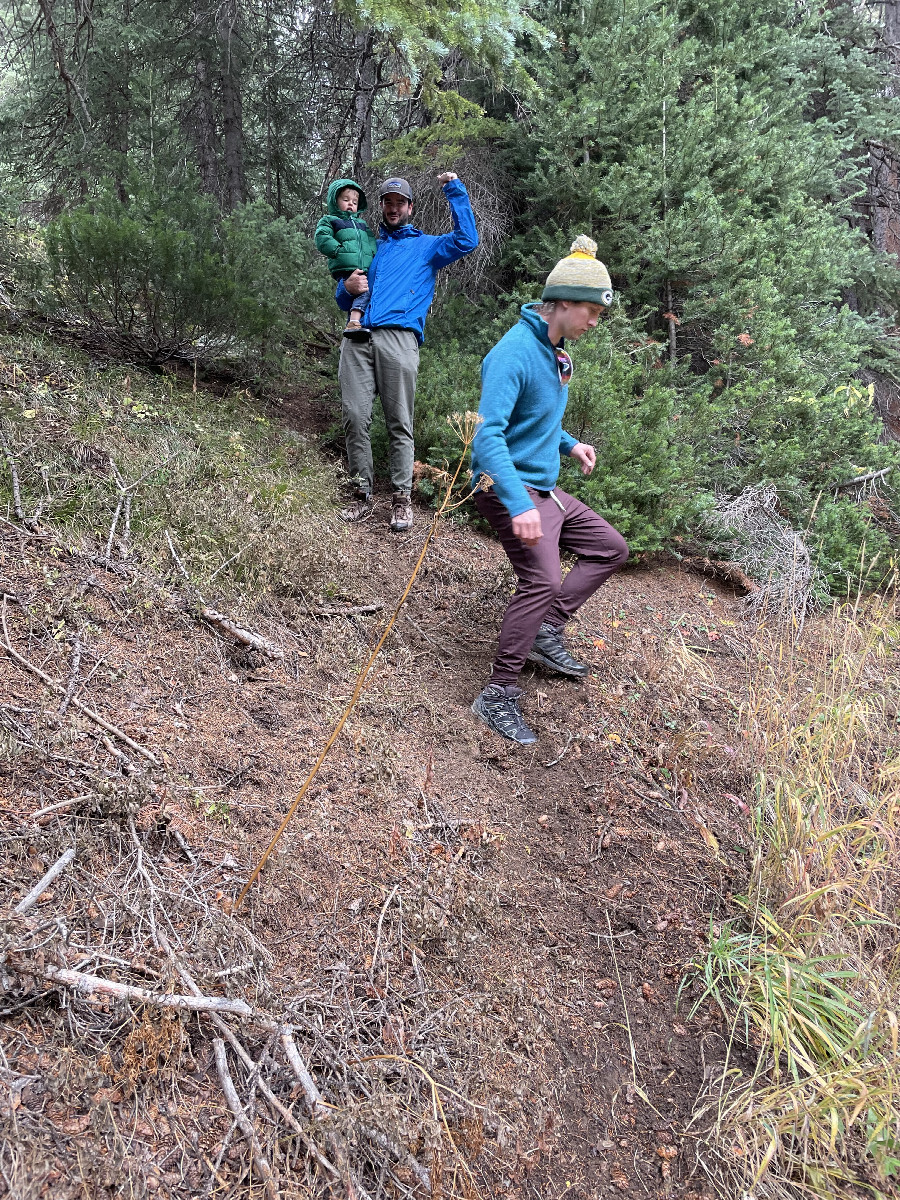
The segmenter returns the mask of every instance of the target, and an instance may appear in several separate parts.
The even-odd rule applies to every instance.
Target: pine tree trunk
[[[354,99],[354,140],[353,171],[355,179],[364,173],[364,169],[372,159],[372,113],[376,82],[376,66],[373,54],[373,39],[371,33],[360,31],[356,35],[355,43],[358,54],[356,84]]]
[[[246,191],[244,171],[244,142],[243,131],[240,47],[236,31],[238,12],[236,0],[230,0],[220,11],[218,24],[221,70],[220,80],[224,147],[224,174],[222,192],[222,204],[225,211],[231,211],[246,200]]]
[[[222,202],[218,174],[217,136],[210,67],[206,59],[200,56],[195,63],[196,98],[189,120],[190,130],[195,150],[202,189]]]

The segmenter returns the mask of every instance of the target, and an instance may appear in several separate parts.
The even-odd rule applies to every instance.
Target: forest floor
[[[4,885],[0,1100],[6,1140],[0,1167],[12,1197],[214,1196],[425,1195],[424,1169],[432,1195],[591,1200],[615,1195],[713,1197],[709,1127],[696,1119],[698,1100],[745,1057],[721,1008],[700,996],[695,969],[748,878],[754,749],[741,713],[779,651],[769,632],[747,623],[741,596],[669,561],[630,566],[587,604],[570,630],[574,652],[592,665],[584,684],[526,669],[524,710],[540,741],[528,750],[499,739],[468,711],[486,677],[511,575],[498,544],[466,524],[445,523],[354,712],[241,910],[232,906],[334,726],[418,556],[431,514],[419,507],[411,536],[390,535],[384,496],[371,522],[349,531],[323,521],[320,536],[339,538],[340,578],[320,591],[244,598],[230,615],[280,648],[271,658],[200,619],[180,574],[119,557],[43,523],[0,520],[3,639],[25,663],[0,652],[0,872]],[[204,1013],[64,986],[64,969],[161,994],[190,991],[247,1002],[257,1017],[223,1016],[257,1067],[230,1056],[245,1125],[226,1104],[217,1032]],[[316,1117],[280,1049],[276,1024],[288,1024],[324,1100]],[[69,846],[76,858],[23,917],[11,910]],[[823,619],[805,633],[810,662],[824,644]],[[113,732],[60,696],[68,692],[114,727]],[[294,1122],[264,1101],[261,1080]],[[325,1151],[338,1166],[332,1175],[313,1156]]]

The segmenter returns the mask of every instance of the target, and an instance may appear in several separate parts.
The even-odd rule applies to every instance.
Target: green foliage
[[[817,548],[818,565],[834,594],[853,597],[860,588],[873,588],[896,577],[896,550],[886,532],[878,525],[870,508],[847,500],[825,500],[817,509],[811,529],[812,540]]]
[[[512,0],[456,0],[451,4],[436,0],[338,0],[337,7],[361,26],[372,29],[391,41],[408,73],[409,83],[420,83],[429,102],[436,96],[442,62],[455,50],[463,59],[487,69],[495,79],[506,78],[516,88],[530,89],[533,85],[521,47],[525,37],[544,44],[549,40],[546,29],[531,14],[531,5],[517,3]]]
[[[504,135],[505,127],[502,122],[485,117],[483,109],[454,92],[441,92],[436,95],[432,107],[434,119],[424,127],[413,130],[384,144],[379,158],[373,161],[370,168],[375,172],[398,170],[425,170],[437,161],[449,170],[468,147]]]
[[[575,367],[564,425],[578,439],[595,444],[598,462],[591,476],[582,477],[575,464],[564,464],[563,485],[601,513],[625,536],[634,554],[660,549],[677,529],[686,526],[709,499],[696,489],[693,446],[679,435],[676,390],[659,377],[658,345],[635,340],[632,326],[618,309],[614,309],[609,322],[581,339],[572,352]]]
[[[55,289],[61,303],[95,328],[120,349],[160,362],[189,351],[199,339],[207,350],[226,347],[237,339],[259,341],[286,334],[302,302],[310,252],[296,227],[284,219],[275,219],[261,202],[241,206],[221,221],[214,202],[188,186],[163,192],[137,184],[125,203],[111,187],[95,201],[59,216],[47,229],[46,240]]]

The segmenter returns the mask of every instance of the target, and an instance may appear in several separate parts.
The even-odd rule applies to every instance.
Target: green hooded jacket
[[[327,195],[327,212],[318,222],[314,237],[316,247],[328,260],[329,270],[335,278],[342,278],[355,269],[367,271],[377,248],[376,238],[364,218],[359,215],[368,207],[366,197],[360,186],[351,179],[339,179],[331,183]],[[356,214],[338,210],[336,201],[338,193],[346,187],[353,187],[359,193],[359,206]]]

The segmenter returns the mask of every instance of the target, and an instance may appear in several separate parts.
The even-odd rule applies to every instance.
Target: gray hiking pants
[[[394,493],[409,496],[412,488],[414,456],[413,425],[415,390],[419,359],[419,344],[412,330],[382,327],[373,329],[371,341],[359,343],[343,338],[338,375],[342,398],[342,414],[350,476],[366,492],[373,491],[374,477],[370,432],[374,396],[379,395],[384,413],[389,441],[389,467]]]

